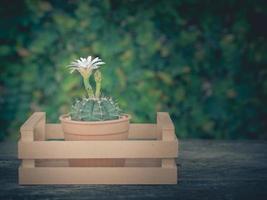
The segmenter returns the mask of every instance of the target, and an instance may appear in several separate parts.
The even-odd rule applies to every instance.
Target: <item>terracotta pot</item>
[[[61,115],[59,119],[60,119],[64,135],[66,141],[92,140],[127,140],[128,138],[129,123],[130,117],[129,115],[125,115],[120,118],[116,120],[100,121],[93,122],[81,121],[76,121],[72,120],[68,114],[64,114],[66,115]],[[123,167],[126,159],[69,159],[69,166],[74,167]]]

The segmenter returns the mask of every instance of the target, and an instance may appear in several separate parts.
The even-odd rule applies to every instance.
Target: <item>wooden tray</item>
[[[157,112],[157,124],[130,124],[129,136],[128,140],[120,141],[64,141],[64,136],[60,124],[46,124],[45,113],[41,112],[36,112],[21,126],[20,130],[21,136],[18,142],[18,158],[22,160],[19,169],[19,184],[25,185],[46,184],[177,184],[177,169],[175,159],[178,155],[178,139],[176,138],[174,126],[170,118],[168,113]],[[125,167],[68,167],[68,160],[72,158],[126,158]]]

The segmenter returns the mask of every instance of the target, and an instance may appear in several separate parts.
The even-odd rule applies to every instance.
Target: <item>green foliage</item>
[[[100,121],[113,120],[118,119],[121,115],[121,111],[117,103],[114,102],[111,98],[101,97],[99,98],[84,98],[81,100],[77,100],[72,106],[70,114],[72,120],[81,121]]]
[[[266,69],[267,57],[266,30],[265,21],[267,13],[266,2],[245,0],[205,1],[190,0],[170,1],[166,0],[152,1],[105,1],[40,1],[26,0],[10,2],[0,8],[0,43],[1,72],[0,77],[0,140],[8,134],[13,137],[17,137],[20,124],[34,111],[46,111],[48,122],[57,122],[60,114],[70,112],[71,97],[83,97],[82,79],[77,76],[71,76],[65,67],[74,59],[90,55],[99,56],[108,64],[102,68],[104,93],[117,99],[123,110],[131,115],[134,122],[154,122],[156,111],[168,111],[175,123],[177,135],[181,138],[195,137],[200,138],[267,138],[267,74]]]

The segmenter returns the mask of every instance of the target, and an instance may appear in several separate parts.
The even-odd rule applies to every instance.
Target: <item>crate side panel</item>
[[[18,146],[19,152],[18,157],[21,159],[56,159],[79,158],[172,158],[177,157],[177,143],[174,141],[158,141],[153,141],[41,141],[27,142],[19,141]]]
[[[19,167],[19,184],[23,185],[46,184],[177,184],[177,172],[176,168],[144,168],[140,167],[126,168],[121,167],[115,168],[81,168],[77,167],[73,168],[58,168],[52,167],[40,168],[31,168],[33,169]]]

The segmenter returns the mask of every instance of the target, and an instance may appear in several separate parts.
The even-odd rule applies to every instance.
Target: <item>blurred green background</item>
[[[99,56],[107,63],[103,68],[105,94],[116,98],[124,111],[131,114],[134,122],[155,122],[156,111],[168,111],[175,123],[177,135],[181,138],[252,139],[267,139],[267,133],[267,46],[266,42],[267,28],[266,24],[267,16],[266,1],[234,0],[215,1],[209,0],[151,1],[132,0],[126,1],[80,1],[76,0],[40,1],[31,1],[1,1],[0,12],[0,71],[0,139],[9,138],[17,138],[19,133],[18,128],[34,111],[46,111],[48,122],[57,122],[60,114],[68,112],[73,99],[85,95],[80,74],[71,75],[65,67],[74,59],[90,55]]]

